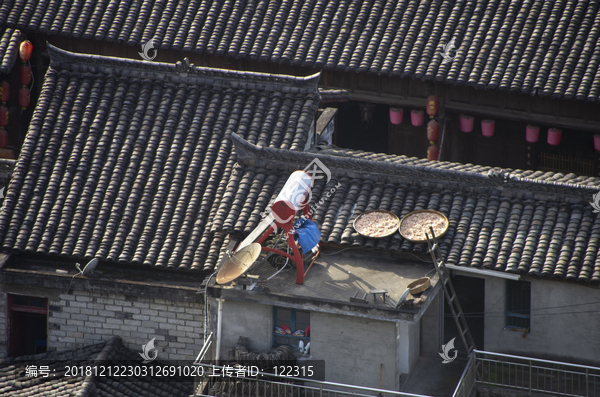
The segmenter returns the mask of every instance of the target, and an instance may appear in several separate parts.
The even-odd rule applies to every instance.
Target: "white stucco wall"
[[[486,277],[485,294],[485,350],[490,351],[596,365],[600,365],[600,304],[590,305],[586,303],[600,302],[600,289],[568,282],[526,278],[531,284],[531,332],[524,338],[523,333],[504,329],[505,291],[505,280],[493,277]]]
[[[310,354],[313,360],[325,360],[325,380],[368,387],[398,390],[400,374],[409,372],[418,358],[420,347],[419,341],[420,331],[419,324],[372,320],[358,317],[311,311],[310,319],[311,325],[311,347]],[[250,348],[260,351],[267,351],[273,347],[273,323],[272,306],[248,302],[232,301],[224,301],[223,308],[221,350],[220,358],[226,359],[240,336],[250,337]],[[217,300],[212,299],[209,303],[211,314],[211,328],[216,329]]]
[[[223,306],[221,340],[221,350],[220,359],[227,359],[229,356],[229,349],[233,348],[241,335],[250,339],[250,349],[255,349],[261,352],[267,352],[272,346],[273,321],[272,306],[248,302],[234,301],[225,300]],[[218,306],[217,301],[212,298],[210,304],[211,309],[211,313],[215,314]],[[212,318],[214,322],[213,326],[216,326],[216,315],[213,315]]]
[[[395,323],[391,322],[378,321],[355,317],[315,312],[311,312],[311,354],[315,360],[325,360],[326,374],[326,381],[345,383],[369,387],[380,388],[380,370],[381,372],[381,389],[396,389],[398,385],[398,376],[394,351],[397,333]]]
[[[420,328],[418,324],[414,324],[399,322],[397,324],[397,353],[396,351],[397,363],[396,361],[398,375],[405,374],[409,374],[412,370],[420,354]]]

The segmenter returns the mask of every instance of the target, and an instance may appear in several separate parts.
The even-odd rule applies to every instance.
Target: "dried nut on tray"
[[[356,231],[363,235],[371,237],[382,237],[395,232],[398,226],[398,218],[389,213],[381,211],[374,211],[360,215],[354,223],[354,227]]]
[[[430,227],[432,228],[436,236],[440,236],[444,232],[447,227],[447,222],[445,219],[434,213],[428,212],[419,212],[405,217],[400,227],[400,231],[401,235],[410,240],[426,240],[426,233],[430,233]]]

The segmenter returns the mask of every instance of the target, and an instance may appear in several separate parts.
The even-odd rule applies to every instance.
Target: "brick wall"
[[[150,298],[113,295],[91,295],[87,292],[75,291],[73,295],[60,294],[61,301],[49,303],[49,327],[48,346],[60,350],[95,343],[100,340],[106,340],[118,335],[129,348],[135,351],[141,351],[143,345],[154,337],[159,359],[193,360],[203,346],[203,326],[204,316],[203,305],[196,303],[164,300],[159,298]]]
[[[203,331],[204,317],[203,304],[193,302],[173,301],[156,298],[137,297],[109,294],[101,294],[75,290],[72,295],[60,294],[60,301],[49,300],[48,327],[48,350],[64,350],[92,344],[118,335],[132,351],[142,351],[142,346],[155,337],[155,345],[158,351],[158,359],[181,360],[194,360],[203,345]],[[0,294],[0,344],[0,354],[6,357],[6,294]]]

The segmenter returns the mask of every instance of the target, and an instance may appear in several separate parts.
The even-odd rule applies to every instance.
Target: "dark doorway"
[[[46,352],[47,348],[47,299],[42,298],[8,294],[8,356],[15,357],[25,355],[29,355]]]
[[[350,101],[341,103],[338,108],[338,113],[336,117],[335,139],[334,143],[339,147],[378,153],[389,153],[388,149],[389,123],[389,106],[387,105]]]
[[[476,348],[482,350],[484,349],[484,322],[485,300],[485,280],[481,278],[477,278],[457,275],[452,275],[451,280],[457,295],[458,300],[465,315],[469,329],[474,340]],[[455,337],[455,347],[458,351],[458,357],[466,357],[466,349],[460,337],[451,311],[445,299],[444,308],[444,344]]]

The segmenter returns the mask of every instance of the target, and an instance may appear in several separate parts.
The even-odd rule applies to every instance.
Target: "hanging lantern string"
[[[29,87],[30,91],[32,91],[34,84],[35,78],[34,80],[34,75],[30,60],[28,60],[27,63],[28,65],[31,69],[31,86]]]
[[[23,85],[23,88],[27,88],[31,91],[33,89],[35,80],[30,59],[32,58],[33,52],[33,47],[32,43],[28,40],[24,40],[19,47],[19,55],[22,60],[24,66],[29,67],[31,80],[30,83],[30,87],[27,87],[27,85]]]
[[[32,55],[33,47],[32,43],[28,40],[24,40],[19,47],[19,56],[23,62],[20,71],[20,78],[22,86],[19,90],[19,103],[24,111],[30,104],[31,96],[31,91],[34,85],[34,79],[30,60]]]
[[[31,72],[30,73],[31,80],[29,85],[31,86],[29,88],[27,85],[23,85],[24,88],[28,88],[31,91],[33,88],[35,80],[33,71],[32,66],[30,60],[26,60],[28,61],[23,61],[23,66],[27,66],[29,67]]]

